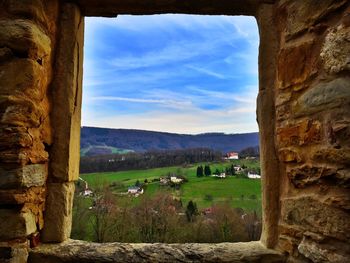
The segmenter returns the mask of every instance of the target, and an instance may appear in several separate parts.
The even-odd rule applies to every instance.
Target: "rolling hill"
[[[220,151],[224,153],[231,151],[239,151],[245,148],[259,145],[259,138],[258,133],[226,134],[222,133],[207,133],[195,135],[168,133],[142,130],[120,129],[101,128],[89,127],[82,127],[81,132],[81,152],[85,155],[108,154],[118,152],[128,151],[143,152],[151,150],[171,150],[178,149],[201,148],[208,148]]]

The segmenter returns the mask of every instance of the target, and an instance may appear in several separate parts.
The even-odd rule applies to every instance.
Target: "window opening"
[[[258,136],[258,127],[256,123],[256,99],[258,88],[258,31],[254,17],[171,15],[150,16],[120,16],[116,19],[86,18],[84,71],[83,124],[81,136],[81,174],[76,184],[73,213],[72,238],[98,242],[163,242],[167,243],[204,242],[231,242],[259,240],[261,230],[261,193]]]

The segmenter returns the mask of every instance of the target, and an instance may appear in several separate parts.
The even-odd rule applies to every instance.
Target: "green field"
[[[187,204],[189,200],[195,201],[199,209],[205,208],[217,203],[229,202],[232,207],[239,207],[250,211],[254,210],[261,214],[261,184],[260,180],[252,179],[236,178],[236,176],[221,179],[210,177],[202,177],[198,178],[196,175],[196,169],[198,164],[185,167],[170,167],[142,170],[137,170],[117,172],[101,173],[82,174],[81,177],[88,182],[90,187],[93,189],[102,185],[118,184],[117,188],[111,189],[116,193],[126,191],[128,186],[134,185],[138,179],[142,184],[146,178],[149,182],[145,191],[145,195],[153,195],[159,191],[168,191],[182,200],[183,204]],[[151,182],[153,178],[154,180],[169,173],[170,172],[180,172],[185,175],[188,181],[181,186],[180,190],[175,190],[163,186],[159,186],[159,182]],[[215,172],[215,169],[223,170],[226,167],[232,164],[243,164],[249,168],[259,168],[259,162],[255,160],[235,160],[230,162],[216,163],[210,164],[211,170]],[[136,203],[138,198],[133,198]],[[131,198],[129,197],[119,197],[122,198]]]
[[[80,155],[84,157],[85,155],[86,157],[86,153],[93,148],[99,148],[109,150],[111,151],[111,154],[124,154],[128,153],[133,152],[132,150],[116,148],[117,147],[105,146],[87,146],[89,147],[81,148],[80,151]]]

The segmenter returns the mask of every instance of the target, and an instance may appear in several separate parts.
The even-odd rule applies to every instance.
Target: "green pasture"
[[[198,178],[196,175],[196,169],[199,164],[183,167],[168,167],[144,170],[137,170],[116,172],[100,173],[82,174],[81,177],[88,182],[90,187],[93,189],[99,186],[105,185],[109,186],[114,183],[118,187],[110,189],[114,192],[125,192],[128,186],[134,185],[138,179],[142,184],[146,178],[148,182],[145,192],[146,195],[153,195],[160,191],[169,191],[177,197],[181,199],[185,206],[190,199],[196,202],[199,209],[205,208],[215,204],[228,202],[233,207],[239,207],[250,211],[254,210],[261,214],[261,181],[256,179],[247,179],[232,177],[228,177],[225,179],[220,179],[212,177],[202,177]],[[156,179],[165,175],[170,172],[183,173],[189,181],[182,185],[180,190],[175,190],[163,186],[159,186],[159,182],[152,182],[152,179]],[[229,162],[213,163],[210,164],[212,172],[216,169],[223,170],[232,164],[237,164],[244,165],[250,168],[259,168],[259,162],[255,160],[234,160]],[[137,202],[138,198],[134,198],[133,202]]]

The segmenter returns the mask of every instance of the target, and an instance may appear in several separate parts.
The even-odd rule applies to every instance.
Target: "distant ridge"
[[[124,129],[98,128],[94,127],[82,127],[81,132],[81,148],[89,155],[95,155],[96,150],[100,154],[106,154],[113,153],[113,149],[120,150],[131,150],[137,152],[143,152],[153,150],[169,150],[195,148],[208,148],[224,152],[235,151],[239,151],[245,148],[259,145],[259,138],[258,133],[226,134],[222,133],[205,133],[196,135],[180,134],[173,133],[142,130]]]

